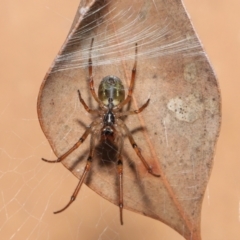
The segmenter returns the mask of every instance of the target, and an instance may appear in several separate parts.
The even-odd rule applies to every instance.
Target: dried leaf
[[[94,37],[94,45],[92,50],[95,87],[97,88],[102,78],[108,75],[116,75],[122,79],[126,88],[129,84],[133,65],[135,44],[138,43],[138,58],[137,75],[131,104],[129,108],[136,109],[142,105],[150,95],[151,100],[149,105],[141,114],[128,116],[124,121],[131,130],[136,141],[140,147],[143,155],[157,173],[161,173],[161,178],[156,178],[148,173],[136,155],[126,137],[123,154],[124,168],[124,208],[134,211],[159,220],[169,225],[187,239],[201,240],[200,225],[201,206],[205,189],[211,172],[213,156],[220,125],[220,96],[217,82],[211,67],[193,29],[190,21],[180,0],[130,1],[118,1],[104,0],[102,1],[82,1],[77,12],[72,28],[60,52],[46,76],[40,90],[38,101],[38,113],[41,126],[55,154],[59,156],[68,150],[76,142],[93,119],[84,109],[79,102],[77,90],[80,89],[83,98],[91,108],[97,108],[96,102],[92,100],[88,85],[88,61],[90,42]],[[105,144],[99,144],[96,149],[91,171],[87,179],[86,184],[99,194],[118,206],[118,191],[116,165],[112,158],[117,150]],[[86,142],[62,162],[70,171],[79,179],[85,166],[90,142]]]

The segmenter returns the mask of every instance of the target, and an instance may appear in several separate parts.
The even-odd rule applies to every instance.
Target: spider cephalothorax
[[[128,103],[131,99],[136,74],[137,58],[137,43],[135,50],[135,60],[132,72],[131,80],[127,96],[125,99],[125,91],[122,82],[118,77],[111,75],[104,77],[99,85],[98,96],[97,95],[94,88],[94,84],[92,72],[92,63],[91,52],[93,44],[93,39],[92,39],[89,56],[88,66],[89,74],[89,83],[90,91],[93,97],[97,102],[100,108],[95,110],[90,109],[82,98],[79,89],[78,92],[80,102],[88,113],[96,113],[100,116],[93,121],[80,138],[74,145],[74,146],[56,160],[52,160],[41,159],[51,163],[60,162],[64,159],[83,143],[90,133],[91,134],[89,155],[87,161],[84,171],[74,192],[68,204],[62,209],[53,213],[58,213],[63,211],[75,200],[80,189],[90,169],[93,157],[94,150],[96,142],[95,140],[100,138],[103,141],[108,141],[115,142],[116,138],[118,139],[117,143],[117,170],[119,178],[119,191],[118,195],[119,197],[120,219],[121,224],[123,224],[122,209],[123,211],[123,164],[122,160],[123,138],[124,140],[123,131],[126,134],[133,148],[147,170],[151,174],[156,177],[160,177],[160,175],[153,173],[151,166],[147,162],[142,155],[140,149],[134,140],[130,131],[123,121],[121,117],[133,114],[137,114],[143,111],[148,105],[150,99],[148,99],[144,105],[137,110],[127,111],[128,112],[121,111],[122,107]]]

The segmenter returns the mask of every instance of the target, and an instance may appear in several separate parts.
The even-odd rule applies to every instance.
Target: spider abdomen
[[[109,99],[112,99],[112,102],[115,107],[117,105],[125,99],[125,90],[123,85],[121,79],[115,76],[111,75],[104,77],[101,82],[98,89],[98,96],[100,100],[105,104],[103,105],[108,105],[109,101]]]

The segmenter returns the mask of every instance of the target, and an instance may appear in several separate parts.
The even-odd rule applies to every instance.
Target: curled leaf
[[[214,151],[220,125],[220,98],[218,86],[215,76],[183,6],[180,0],[132,1],[104,1],[81,1],[71,30],[63,46],[46,76],[40,90],[38,101],[38,113],[41,126],[55,154],[59,157],[75,144],[94,118],[88,114],[80,103],[77,91],[80,90],[82,97],[91,108],[97,109],[97,104],[91,96],[88,83],[88,62],[91,39],[95,38],[92,52],[94,83],[97,89],[102,78],[108,75],[114,75],[123,80],[126,90],[129,86],[135,54],[135,44],[138,43],[138,53],[137,74],[131,103],[125,111],[129,109],[138,109],[150,95],[150,104],[144,111],[137,115],[128,116],[124,121],[131,131],[144,157],[156,172],[160,174],[161,178],[156,178],[149,174],[135,153],[127,138],[124,139],[123,160],[123,174],[124,208],[134,211],[159,220],[169,225],[187,239],[197,240],[201,239],[200,228],[200,215],[203,196],[211,171]],[[99,194],[118,206],[118,190],[116,164],[114,157],[117,151],[116,147],[106,144],[98,144],[96,148],[91,170],[86,180],[86,184]],[[90,143],[86,141],[62,162],[77,178],[81,177],[85,166]]]

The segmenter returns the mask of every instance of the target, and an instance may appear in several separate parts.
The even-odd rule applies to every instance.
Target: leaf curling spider
[[[134,140],[130,131],[121,118],[128,115],[137,114],[143,111],[148,106],[150,99],[147,100],[139,109],[123,112],[120,111],[124,105],[126,105],[131,99],[136,75],[137,59],[137,42],[135,45],[135,60],[132,72],[130,84],[127,97],[125,99],[125,91],[122,82],[118,77],[110,75],[103,78],[99,86],[98,93],[98,97],[94,88],[94,84],[92,72],[92,59],[91,54],[94,38],[92,38],[89,53],[88,67],[89,75],[89,85],[90,91],[93,97],[99,105],[99,109],[94,110],[89,108],[82,98],[79,89],[78,92],[79,100],[87,112],[91,113],[97,113],[100,117],[93,121],[80,138],[71,148],[56,160],[49,160],[42,158],[43,161],[51,163],[55,163],[60,162],[64,159],[82,144],[88,136],[91,133],[90,146],[90,151],[85,168],[76,188],[75,189],[69,201],[65,207],[53,213],[55,214],[60,213],[70,206],[71,203],[75,200],[86,177],[90,169],[92,162],[95,145],[95,140],[98,135],[102,141],[107,141],[114,142],[118,139],[117,168],[119,183],[119,190],[118,195],[119,199],[120,221],[121,225],[123,225],[123,166],[121,153],[123,148],[123,138],[122,129],[125,132],[133,148],[147,170],[151,174],[156,177],[160,177],[160,175],[154,173],[151,167],[144,158],[141,153],[141,151]]]

